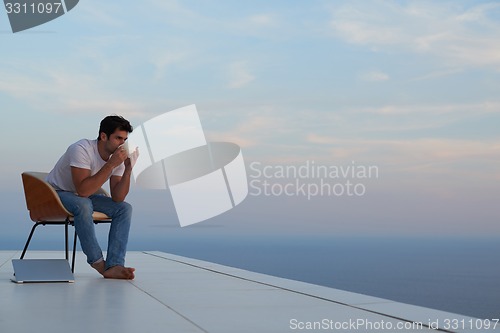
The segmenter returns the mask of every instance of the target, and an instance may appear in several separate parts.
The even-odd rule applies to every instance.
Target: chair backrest
[[[45,179],[48,173],[44,172],[22,172],[22,178],[27,208],[30,213],[31,220],[35,222],[46,221],[63,221],[68,217],[73,216],[70,212],[66,210],[55,190]],[[103,194],[109,197],[109,194],[102,188],[95,193],[98,194]]]
[[[72,215],[64,207],[59,197],[53,187],[45,181],[45,177],[49,174],[42,172],[22,172],[22,178],[27,208],[30,213],[31,220],[35,222],[44,221],[58,221],[63,220]]]

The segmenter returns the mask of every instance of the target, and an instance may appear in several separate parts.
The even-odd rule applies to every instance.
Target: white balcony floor
[[[11,259],[19,259],[20,251],[0,251],[0,332],[18,333],[37,332],[65,333],[88,332],[152,333],[165,332],[220,332],[237,333],[335,331],[335,325],[346,325],[355,322],[360,326],[350,326],[352,332],[384,332],[392,326],[392,332],[424,332],[437,331],[426,327],[411,327],[411,321],[426,324],[439,322],[443,329],[449,319],[458,326],[447,328],[452,332],[477,332],[479,323],[473,318],[373,297],[271,276],[160,252],[128,252],[127,265],[137,268],[134,281],[110,280],[104,279],[88,266],[82,253],[78,253],[75,274],[75,283],[44,283],[16,284],[9,281],[13,274]],[[63,258],[61,252],[28,251],[26,258]],[[326,326],[316,330],[298,328],[318,321]]]

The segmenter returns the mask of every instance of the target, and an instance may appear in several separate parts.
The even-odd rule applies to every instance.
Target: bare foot
[[[101,275],[104,275],[105,269],[105,262],[103,259],[102,261],[92,264],[91,267],[98,271]]]
[[[134,274],[135,268],[119,266],[113,266],[103,272],[103,276],[106,278],[117,279],[125,279],[130,280],[134,279],[135,275]]]

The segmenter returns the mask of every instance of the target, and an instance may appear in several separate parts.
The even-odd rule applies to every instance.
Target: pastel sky
[[[108,114],[121,114],[136,126],[157,115],[190,104],[196,103],[208,140],[239,143],[247,164],[300,166],[309,161],[325,166],[374,165],[379,168],[379,178],[365,180],[366,194],[360,197],[317,196],[309,200],[301,196],[250,196],[234,210],[201,224],[235,230],[372,234],[481,235],[500,235],[500,42],[500,3],[493,1],[371,1],[271,0],[238,1],[228,0],[185,1],[165,0],[117,1],[82,0],[71,12],[51,22],[21,33],[12,34],[6,13],[0,13],[0,101],[3,123],[2,136],[1,208],[10,219],[1,232],[24,234],[29,224],[18,225],[27,218],[19,173],[26,170],[49,171],[68,145],[82,138],[96,138],[99,121]],[[175,214],[168,194],[137,189],[129,197],[139,215],[147,212],[150,221],[141,223],[142,232],[149,234],[148,223],[176,226]]]

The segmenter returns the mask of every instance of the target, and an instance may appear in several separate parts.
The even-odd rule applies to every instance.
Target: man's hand
[[[139,156],[139,150],[137,146],[134,151],[128,155],[128,157],[124,162],[126,170],[127,169],[132,169],[136,163],[137,160]]]
[[[135,149],[132,153],[128,154],[127,150],[121,146],[117,150],[113,155],[116,153],[120,158],[124,158],[123,162],[124,162],[125,169],[123,174],[121,177],[117,176],[111,176],[110,181],[110,186],[112,199],[117,202],[123,201],[128,193],[130,185],[130,180],[132,169],[136,162],[139,155],[139,151],[137,147]],[[118,156],[117,159],[119,161]]]
[[[108,162],[112,168],[114,168],[118,166],[128,158],[126,149],[125,149],[123,145],[121,145],[116,149],[110,157],[108,161]]]

